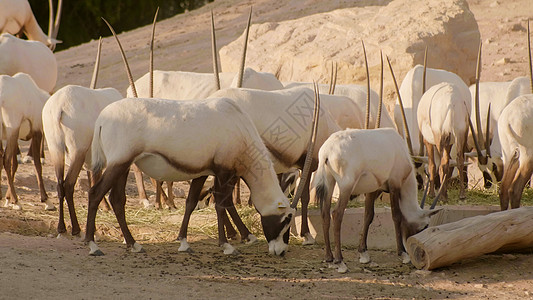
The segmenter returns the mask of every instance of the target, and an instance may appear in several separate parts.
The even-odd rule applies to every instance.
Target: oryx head
[[[470,119],[469,120],[469,124],[473,139],[476,151],[475,153],[469,153],[465,156],[472,157],[477,156],[478,165],[484,176],[484,184],[485,188],[489,188],[493,183],[495,184],[501,180],[503,175],[503,162],[501,157],[492,157],[490,147],[491,143],[490,132],[491,104],[488,105],[485,137],[483,134],[481,124],[479,101],[479,82],[481,67],[481,56],[482,44],[480,41],[478,52],[475,85],[476,83],[474,104],[475,108],[476,127],[475,130]],[[483,146],[486,149],[482,149]]]
[[[289,228],[297,206],[300,199],[303,193],[306,183],[309,179],[311,171],[312,156],[316,142],[316,139],[318,127],[320,106],[320,101],[318,89],[318,85],[314,83],[314,93],[315,97],[312,127],[312,132],[309,140],[305,158],[305,162],[303,167],[301,179],[290,207],[287,206],[288,202],[278,202],[278,209],[284,210],[282,214],[265,216],[261,216],[261,220],[265,236],[269,246],[269,251],[271,254],[284,255],[288,247],[289,235]]]

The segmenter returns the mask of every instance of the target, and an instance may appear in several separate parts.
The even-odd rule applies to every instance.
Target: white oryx
[[[54,23],[54,12],[52,0],[49,0],[49,32],[47,36],[40,27],[27,0],[0,0],[0,33],[8,33],[14,35],[20,35],[22,32],[30,40],[38,41],[43,43],[53,51],[57,43],[61,43],[61,41],[56,40],[59,28],[62,5],[62,0],[59,0],[57,14]]]
[[[19,72],[25,73],[31,76],[39,88],[43,89],[50,94],[53,92],[57,79],[57,64],[56,59],[52,51],[41,42],[24,40],[7,33],[0,34],[0,74],[12,76]]]
[[[424,82],[423,77],[425,68],[421,65],[417,65],[408,71],[401,84],[399,91],[404,107],[407,124],[410,131],[411,147],[415,155],[423,155],[423,145],[420,139],[418,126],[417,111],[420,100],[424,92]],[[451,83],[468,91],[468,87],[460,77],[451,72],[439,69],[427,68],[425,86],[426,90],[433,86],[442,82],[446,82]],[[401,135],[405,138],[404,128],[399,101],[396,101],[394,109],[394,121]]]
[[[24,73],[18,73],[13,76],[4,75],[0,75],[0,97],[1,119],[2,131],[6,134],[2,138],[6,140],[6,148],[0,163],[3,163],[6,170],[8,182],[8,191],[7,195],[10,195],[11,205],[13,209],[21,209],[15,190],[14,183],[14,178],[18,165],[16,157],[19,139],[26,140],[31,139],[32,157],[40,157],[40,148],[43,134],[41,114],[43,107],[49,96],[47,92],[39,88],[30,76]],[[49,200],[45,190],[42,175],[42,168],[40,159],[34,159],[34,163],[36,175],[41,196],[41,202],[46,204],[45,209],[49,210],[55,208]],[[9,200],[6,200],[6,206],[9,206]]]
[[[457,166],[458,170],[463,170],[464,164],[464,156],[469,128],[468,124],[470,115],[471,105],[470,95],[468,90],[447,82],[442,83],[432,86],[422,97],[418,106],[417,116],[418,120],[418,127],[422,135],[428,156],[428,162],[430,186],[430,194],[434,194],[434,182],[436,174],[435,153],[435,147],[441,158],[439,170],[443,192],[443,200],[447,201],[447,178],[451,177],[453,169],[449,162],[452,154],[452,146],[455,146],[457,157]],[[460,199],[465,199],[464,172],[459,171],[460,185]]]
[[[516,208],[520,207],[520,201],[525,184],[529,181],[533,172],[533,140],[531,136],[531,128],[533,128],[533,94],[526,94],[518,97],[505,107],[501,114],[498,124],[499,136],[501,141],[503,158],[504,169],[503,176],[500,187],[500,203],[502,211],[508,209],[510,203],[510,208]]]
[[[335,133],[326,140],[320,149],[318,168],[311,186],[312,192],[318,199],[321,207],[326,253],[325,258],[327,262],[335,262],[338,272],[344,273],[348,270],[342,258],[340,236],[341,224],[346,206],[352,194],[365,194],[365,211],[364,224],[361,233],[359,249],[361,264],[370,262],[366,241],[369,227],[374,215],[374,201],[383,192],[390,192],[392,215],[395,227],[398,254],[402,257],[404,263],[409,262],[409,257],[405,251],[404,244],[408,237],[421,231],[428,226],[430,216],[434,214],[439,210],[429,211],[421,209],[418,204],[416,179],[411,157],[403,139],[394,129],[388,128],[362,130],[358,129],[349,129]],[[340,197],[333,212],[335,255],[331,253],[329,234],[331,198],[335,184],[339,185]]]
[[[348,97],[357,107],[358,115],[353,115],[352,118],[357,118],[360,122],[361,126],[359,127],[352,126],[351,128],[364,128],[367,93],[367,88],[364,86],[352,84],[342,84],[340,85],[335,85],[334,95]],[[373,117],[377,115],[379,104],[379,96],[374,90],[370,90],[370,117],[369,128],[375,128],[377,123],[377,118]],[[392,120],[389,114],[385,112],[381,116],[380,127],[392,128],[396,128],[395,124]],[[299,86],[312,87],[312,83],[306,83],[292,82],[285,85],[285,88],[291,88]],[[328,85],[324,84],[320,84],[319,86],[321,91],[327,91]]]
[[[509,208],[509,202],[511,208],[518,208],[520,205],[521,196],[525,185],[530,179],[533,172],[533,139],[531,135],[531,130],[533,127],[533,63],[531,58],[530,35],[529,20],[528,23],[527,38],[528,46],[529,82],[523,77],[513,80],[507,97],[511,97],[519,93],[529,93],[516,98],[504,108],[498,121],[498,132],[502,148],[504,170],[500,188],[500,202],[501,210],[505,210]],[[528,82],[529,84],[529,92],[526,88]]]
[[[91,255],[103,255],[94,242],[95,222],[98,205],[106,193],[110,190],[110,201],[123,233],[127,245],[134,252],[142,251],[142,246],[135,242],[127,226],[124,213],[125,203],[125,186],[129,168],[133,162],[144,172],[159,181],[182,181],[215,174],[215,197],[218,222],[219,244],[227,255],[237,251],[228,243],[224,233],[222,218],[226,207],[232,206],[231,193],[236,182],[241,178],[246,182],[250,189],[254,205],[260,214],[265,236],[272,254],[282,255],[287,251],[290,223],[295,212],[280,188],[267,150],[250,118],[231,99],[219,98],[203,100],[179,101],[162,99],[128,98],[110,104],[100,114],[96,122],[92,145],[92,170],[97,173],[106,167],[104,174],[89,192],[89,204],[85,242],[89,243]],[[314,145],[318,123],[319,102],[316,95],[313,123],[313,134],[309,144]],[[119,44],[134,92],[135,88],[122,48]],[[306,168],[309,169],[310,160],[306,158]],[[182,242],[182,247],[188,245],[186,240]],[[308,170],[304,177],[308,176]]]
[[[164,71],[154,70],[153,79],[154,88],[153,97],[180,100],[205,99],[217,91],[212,73],[200,73],[177,71]],[[242,87],[255,89],[268,90],[275,90],[282,89],[283,85],[279,82],[273,74],[269,73],[257,72],[250,68],[245,68],[243,77]],[[148,97],[149,93],[149,72],[134,82],[139,97]],[[238,73],[220,73],[220,84],[221,88],[237,87],[236,82]],[[132,91],[130,86],[127,91],[127,96],[132,97]]]
[[[66,232],[63,211],[63,204],[66,199],[72,226],[72,235],[80,235],[80,227],[76,215],[73,196],[76,182],[82,168],[90,166],[90,148],[96,119],[103,108],[112,103],[123,98],[119,91],[113,88],[95,89],[100,58],[100,53],[102,40],[100,39],[93,77],[90,88],[74,85],[68,85],[58,90],[52,95],[44,106],[42,112],[43,127],[51,159],[54,166],[57,180],[57,190],[59,201],[59,219],[57,229],[59,234]],[[98,174],[87,174],[91,185],[98,179]],[[65,176],[65,164],[70,165]]]

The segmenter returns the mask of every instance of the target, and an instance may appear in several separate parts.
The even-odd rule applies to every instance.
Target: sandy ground
[[[110,212],[100,212],[97,221],[102,250],[107,254],[102,257],[90,257],[86,246],[78,239],[67,236],[56,240],[57,212],[45,212],[40,204],[32,166],[27,164],[20,166],[16,179],[17,192],[21,199],[22,212],[0,207],[0,299],[51,298],[83,299],[108,298],[196,298],[205,299],[229,297],[252,298],[307,298],[311,299],[346,298],[408,298],[519,299],[533,298],[533,254],[495,254],[467,260],[432,272],[417,271],[412,265],[402,265],[392,250],[371,250],[374,263],[365,266],[358,263],[355,248],[344,248],[344,256],[350,272],[339,274],[322,262],[323,245],[303,247],[298,237],[292,237],[290,250],[284,258],[268,256],[264,239],[250,246],[234,242],[241,254],[237,256],[224,256],[217,245],[216,237],[204,228],[206,223],[214,224],[214,214],[194,213],[190,237],[194,253],[178,253],[176,239],[181,216],[179,212],[158,211],[153,214],[162,221],[137,223],[134,216],[143,214],[131,178],[128,187],[128,216],[134,236],[146,248],[146,253],[134,254],[127,251],[121,240],[119,229]],[[250,2],[224,0],[184,15],[159,22],[156,68],[210,72],[209,42],[202,37],[208,35],[208,13],[211,8],[217,13],[220,46],[228,43],[240,34]],[[484,1],[470,0],[469,4],[478,21],[484,43],[483,81],[503,81],[527,74],[524,36],[525,18],[533,16],[533,2],[529,0],[501,1]],[[253,1],[255,22],[287,19],[342,7],[365,5],[371,1],[262,1]],[[60,67],[59,87],[69,84],[89,85],[95,43],[89,43],[57,54]],[[141,28],[121,36],[136,78],[145,73],[147,68],[149,28]],[[124,90],[127,84],[115,44],[106,38],[100,84]],[[52,166],[48,163],[44,167],[45,184],[51,198],[55,197],[55,179]],[[82,175],[82,184],[75,194],[79,212],[87,209],[86,178]],[[79,217],[84,229],[85,215],[80,213]],[[6,179],[4,171],[2,180],[4,192]],[[187,185],[181,183],[180,188],[187,189]]]

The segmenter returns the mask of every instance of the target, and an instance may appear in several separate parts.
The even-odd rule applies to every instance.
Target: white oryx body
[[[428,156],[428,163],[430,178],[430,193],[433,194],[433,185],[436,173],[436,165],[434,159],[434,149],[436,148],[441,158],[440,166],[439,167],[440,177],[444,182],[444,175],[450,178],[452,174],[449,163],[452,145],[455,146],[457,154],[457,164],[458,170],[462,170],[464,165],[464,152],[466,145],[466,141],[469,129],[469,119],[471,108],[471,103],[469,90],[464,84],[459,86],[446,82],[442,82],[429,88],[420,100],[417,112],[418,128],[422,135]],[[461,184],[460,189],[460,197],[465,198],[463,182],[464,184],[463,172],[459,172],[460,180]],[[446,187],[443,187],[443,197],[447,200]],[[442,184],[446,185],[446,181]]]
[[[504,170],[500,188],[500,202],[502,211],[508,209],[510,203],[511,208],[519,208],[523,189],[533,172],[533,138],[532,134],[533,124],[533,94],[526,94],[518,97],[503,109],[498,122],[498,132],[502,147]]]
[[[217,216],[223,212],[226,198],[232,199],[225,183],[232,181],[233,185],[240,176],[250,188],[253,203],[260,214],[270,253],[281,255],[286,252],[288,245],[288,230],[294,211],[289,205],[289,201],[280,188],[268,153],[254,125],[249,118],[234,101],[224,98],[184,101],[138,98],[127,98],[110,104],[101,113],[96,121],[92,147],[93,172],[107,167],[102,177],[89,192],[89,208],[86,239],[90,244],[93,255],[98,251],[94,242],[95,220],[98,203],[111,188],[110,200],[124,235],[127,245],[137,251],[143,249],[135,241],[127,228],[124,215],[125,193],[125,184],[129,167],[133,162],[144,172],[156,180],[173,181],[187,180],[206,175],[215,175],[217,179],[215,185],[215,197],[224,197],[217,200]],[[219,239],[226,237],[219,230]],[[226,241],[220,246],[231,247]]]
[[[214,75],[210,73],[200,73],[176,71],[161,71],[155,70],[153,77],[153,85],[154,87],[153,96],[157,98],[180,100],[205,99],[217,91],[215,83]],[[264,90],[275,90],[282,89],[283,85],[277,80],[273,74],[267,73],[257,72],[247,67],[244,72],[243,81],[243,87],[248,88]],[[149,72],[134,82],[139,97],[149,97]],[[219,73],[221,88],[236,87],[237,73]],[[127,91],[127,96],[132,97],[131,86]]]
[[[353,126],[349,128],[364,128],[367,96],[367,87],[353,84],[349,84],[345,85],[335,85],[334,95],[343,96],[350,98],[358,108],[358,115],[352,117],[362,121],[362,127],[357,127]],[[373,90],[370,91],[370,111],[369,128],[375,128],[376,122],[376,117],[378,113],[379,97],[377,93]],[[384,105],[382,110],[380,127],[385,128],[396,128],[396,127]],[[310,88],[312,87],[312,83],[291,82],[285,84],[285,88],[288,89],[296,87],[303,86]],[[319,84],[320,90],[325,94],[330,86],[324,84]],[[348,127],[341,126],[343,129]]]
[[[0,0],[0,33],[8,33],[14,35],[16,35],[23,32],[29,40],[38,41],[53,49],[58,42],[54,37],[46,35],[41,28],[38,23],[27,0]]]
[[[58,193],[60,208],[60,216],[58,224],[58,233],[64,233],[66,229],[63,218],[63,201],[66,197],[72,225],[72,234],[77,235],[81,232],[75,213],[73,198],[74,189],[79,173],[84,166],[87,170],[91,164],[91,143],[93,135],[95,121],[102,110],[108,105],[123,98],[115,88],[93,89],[75,85],[69,85],[60,89],[53,94],[44,106],[42,113],[43,127],[51,159],[55,169],[58,185]],[[65,164],[69,166],[66,176],[64,176]]]
[[[230,89],[220,90],[212,96],[217,97],[226,97],[234,100],[241,109],[250,116],[268,150],[272,154],[275,171],[279,174],[294,170],[294,168],[302,168],[311,130],[313,91],[305,87],[295,87],[295,88],[273,91],[263,91],[247,89]],[[318,150],[322,144],[332,133],[348,127],[363,127],[364,121],[357,118],[360,113],[357,106],[347,97],[321,94],[321,110],[316,141],[316,146],[312,156],[314,161],[312,171],[315,167],[318,157]],[[302,225],[301,236],[305,238],[304,244],[313,243],[314,239],[310,234],[307,221],[307,207],[309,199],[308,181],[302,199]]]
[[[40,88],[51,94],[56,84],[57,76],[57,64],[56,59],[52,51],[41,42],[24,40],[18,38],[10,34],[5,33],[0,35],[0,74],[12,76],[19,72],[25,73],[31,76],[39,88]]]
[[[18,139],[28,140],[32,140],[33,157],[37,158],[40,157],[41,142],[43,129],[41,115],[42,109],[49,96],[47,92],[39,88],[29,75],[22,73],[17,73],[13,77],[6,75],[0,75],[0,107],[1,113],[0,122],[2,126],[2,139],[6,140],[6,149],[2,160],[7,171],[8,185],[8,191],[11,195],[11,201],[13,208],[20,209],[13,182],[15,173],[17,166],[16,154],[18,147]],[[46,203],[46,209],[52,209],[53,205],[48,201],[48,197],[44,188],[41,163],[40,159],[34,159],[36,174],[41,196],[41,202]]]
[[[417,65],[408,72],[403,80],[399,89],[403,103],[413,149],[415,155],[422,154],[418,152],[420,145],[417,115],[417,111],[420,100],[422,96],[423,74],[424,67],[421,65]],[[460,77],[451,72],[439,69],[427,68],[426,77],[426,91],[431,87],[437,84],[444,82],[452,83],[468,92],[468,87]],[[403,123],[398,100],[396,100],[394,110],[394,121],[401,135],[405,137]]]
[[[326,250],[326,261],[337,263],[339,273],[347,270],[342,258],[340,236],[340,228],[345,208],[352,194],[366,194],[365,207],[365,219],[359,246],[361,264],[370,262],[370,258],[367,252],[366,242],[369,225],[372,221],[374,213],[374,202],[381,192],[389,192],[391,196],[391,208],[396,231],[398,254],[403,256],[404,262],[409,262],[404,246],[405,240],[410,236],[419,232],[428,226],[431,213],[420,208],[418,204],[417,191],[417,185],[413,164],[405,142],[395,130],[390,128],[364,130],[358,129],[350,129],[334,133],[323,144],[319,152],[319,162],[317,171],[311,185],[312,192],[318,199],[321,207]],[[329,239],[329,230],[331,198],[335,184],[339,185],[340,197],[333,212],[335,251],[335,256],[332,255]]]

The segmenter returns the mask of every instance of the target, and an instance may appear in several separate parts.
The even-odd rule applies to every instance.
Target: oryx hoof
[[[258,240],[256,236],[252,234],[249,234],[245,239],[245,243],[248,244],[252,244],[256,242],[258,241],[256,240]]]
[[[26,156],[22,159],[22,163],[25,164],[31,163],[33,162],[33,158],[30,156]]]
[[[410,256],[405,252],[402,252],[401,257],[402,262],[403,264],[407,264],[411,262]]]
[[[45,210],[48,211],[56,211],[57,209],[52,203],[50,200],[46,200],[45,205]]]
[[[148,199],[141,199],[140,202],[146,210],[147,209],[152,209],[156,207],[154,205],[150,203]]]
[[[222,246],[223,250],[223,253],[226,255],[239,255],[239,253],[232,245],[228,243],[224,243]]]
[[[98,250],[89,253],[90,256],[103,256],[105,255],[102,251],[98,249]]]
[[[179,249],[178,247],[178,252],[185,252],[192,253],[192,250],[186,239],[181,239],[180,241],[179,239],[180,245]]]
[[[310,233],[306,233],[304,236],[304,242],[303,240],[302,245],[311,245],[315,244],[315,240],[311,234]]]
[[[348,269],[344,262],[342,260],[341,262],[336,264],[337,268],[337,272],[340,273],[345,273],[349,270]]]
[[[104,254],[98,247],[96,243],[93,241],[89,241],[88,244],[90,248],[90,252],[89,255],[92,256],[103,256]]]
[[[360,255],[359,262],[362,264],[367,264],[371,262],[371,259],[369,254],[368,251],[364,251],[366,252],[361,252]]]
[[[139,244],[136,241],[131,248],[131,252],[134,253],[145,253],[145,251],[143,247]]]
[[[22,210],[22,207],[17,203],[13,204],[11,204],[11,208],[14,210],[20,210],[18,211]]]

